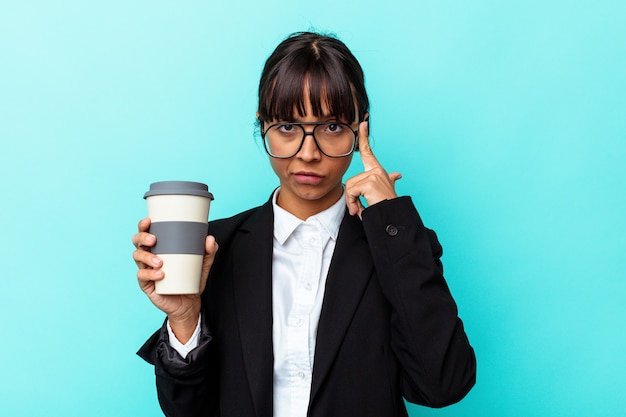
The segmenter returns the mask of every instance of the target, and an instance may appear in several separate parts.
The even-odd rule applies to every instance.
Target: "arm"
[[[476,363],[474,353],[465,334],[461,320],[457,317],[457,308],[444,279],[441,261],[442,249],[433,231],[425,228],[410,198],[406,197],[398,198],[395,189],[395,182],[402,177],[399,173],[387,173],[372,153],[368,139],[367,125],[364,121],[359,128],[359,148],[364,171],[346,181],[346,203],[351,215],[359,215],[362,219],[381,288],[391,307],[391,346],[402,368],[403,374],[401,386],[404,397],[409,401],[434,407],[449,405],[462,399],[475,382]],[[362,204],[361,198],[365,199],[368,209]]]
[[[434,407],[441,407],[460,401],[475,383],[476,362],[473,350],[464,331],[463,325],[457,314],[457,308],[443,276],[443,269],[440,260],[442,249],[433,231],[425,228],[410,198],[404,197],[380,202],[362,211],[363,223],[367,236],[380,285],[391,306],[391,346],[403,370],[402,390],[406,400]]]
[[[155,366],[157,392],[160,405],[165,415],[169,417],[206,416],[217,415],[218,399],[218,375],[210,332],[206,324],[206,320],[200,320],[201,325],[198,346],[194,349],[184,358],[170,345],[166,322],[141,348],[137,354],[145,360]]]
[[[147,341],[137,354],[155,366],[158,397],[163,411],[167,417],[184,416],[203,416],[212,415],[217,406],[217,370],[212,350],[211,337],[206,321],[202,319],[198,346],[184,358],[170,345],[167,323]],[[180,342],[185,343],[193,334],[197,326],[202,303],[200,294],[192,295],[160,295],[155,292],[155,281],[163,279],[162,260],[150,253],[150,249],[156,242],[155,236],[148,233],[150,222],[148,218],[139,222],[138,233],[133,236],[132,241],[136,249],[132,256],[139,269],[137,275],[139,286],[155,306],[166,314],[173,333]],[[206,254],[204,260],[200,293],[204,291],[209,271],[213,263],[218,246],[213,237],[209,236],[206,240]]]

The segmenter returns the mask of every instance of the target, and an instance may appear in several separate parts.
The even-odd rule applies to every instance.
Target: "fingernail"
[[[159,258],[155,257],[151,259],[153,260],[152,261],[153,265],[158,266],[160,261]]]

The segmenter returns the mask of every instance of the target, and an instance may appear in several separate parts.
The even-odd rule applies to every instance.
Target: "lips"
[[[304,171],[300,171],[293,174],[295,181],[301,184],[312,185],[317,185],[323,181],[324,177],[320,175],[313,172]]]

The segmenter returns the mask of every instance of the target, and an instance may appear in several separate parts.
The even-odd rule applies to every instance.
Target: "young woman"
[[[442,273],[441,249],[434,232],[424,227],[410,197],[398,197],[393,186],[400,173],[387,173],[372,153],[368,140],[369,105],[360,64],[340,40],[315,33],[297,33],[284,40],[267,60],[260,80],[258,118],[261,135],[279,184],[267,203],[227,219],[210,222],[201,295],[157,295],[153,283],[163,278],[162,261],[149,251],[156,238],[149,233],[150,219],[143,219],[133,239],[140,287],[168,320],[144,345],[138,354],[155,366],[159,401],[167,416],[255,416],[259,417],[338,416],[407,416],[404,400],[433,407],[441,407],[461,400],[475,383],[475,358]],[[357,149],[365,170],[343,183],[343,177]]]

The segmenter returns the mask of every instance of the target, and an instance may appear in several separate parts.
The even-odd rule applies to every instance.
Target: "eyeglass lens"
[[[351,153],[353,149],[356,135],[354,131],[347,125],[342,123],[334,122],[314,125],[313,130],[313,135],[321,151],[328,156],[334,157],[345,156]],[[278,157],[290,157],[295,155],[300,149],[306,135],[306,125],[296,124],[284,123],[270,126],[265,135],[266,146],[270,155]]]

